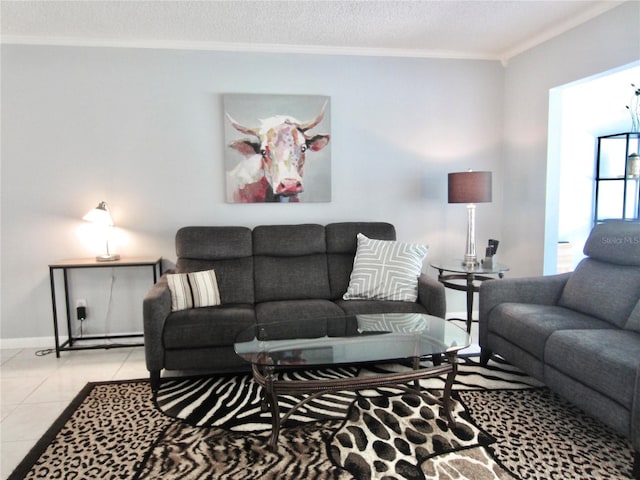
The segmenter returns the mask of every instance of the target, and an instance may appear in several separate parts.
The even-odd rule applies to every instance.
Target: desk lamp
[[[484,203],[492,201],[492,173],[484,171],[474,171],[470,170],[465,172],[448,173],[448,203],[467,203],[467,227],[466,250],[462,264],[467,267],[471,268],[478,264],[476,253],[476,244],[475,215],[476,203]]]
[[[103,201],[98,204],[98,206],[88,212],[83,218],[83,220],[89,221],[106,229],[105,238],[106,236],[106,253],[96,257],[96,260],[100,262],[111,261],[115,261],[120,259],[120,254],[113,254],[109,252],[109,233],[114,224],[107,205],[106,202]]]

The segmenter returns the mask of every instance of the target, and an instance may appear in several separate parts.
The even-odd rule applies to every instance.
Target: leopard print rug
[[[492,390],[464,387],[454,392],[456,426],[452,430],[440,417],[439,407],[422,396],[409,394],[357,395],[342,418],[296,422],[282,429],[277,454],[264,449],[270,432],[264,429],[244,431],[214,426],[198,426],[163,414],[154,403],[147,381],[90,384],[12,475],[10,479],[169,479],[410,479],[620,479],[631,478],[632,452],[629,442],[613,433],[605,426],[559,398],[543,386]]]

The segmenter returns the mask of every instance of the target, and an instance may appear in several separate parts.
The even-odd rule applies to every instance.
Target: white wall
[[[390,221],[396,225],[401,240],[429,243],[431,259],[462,255],[465,241],[466,208],[446,203],[446,173],[470,168],[494,171],[496,202],[478,206],[478,242],[483,244],[490,237],[501,237],[500,205],[503,69],[499,62],[386,58],[3,45],[2,52],[2,300],[1,337],[5,346],[18,339],[49,341],[53,334],[47,264],[59,259],[94,256],[96,249],[82,238],[87,226],[80,218],[101,200],[108,201],[122,241],[119,251],[124,255],[160,255],[174,262],[174,232],[183,225],[243,225],[360,220]],[[333,200],[329,203],[274,205],[237,205],[225,203],[222,95],[228,93],[314,94],[331,96]],[[74,273],[72,298],[86,298],[90,309],[84,332],[141,330],[141,301],[151,280],[146,270],[127,275],[118,269]],[[449,310],[464,311],[463,297],[452,291]],[[107,316],[110,284],[114,277],[114,293],[111,314]]]
[[[639,2],[629,2],[513,59],[505,69],[498,62],[451,60],[27,46],[2,45],[2,177],[1,181],[2,275],[0,338],[5,346],[18,339],[51,341],[52,327],[47,265],[56,259],[93,256],[96,252],[82,239],[84,213],[102,199],[110,204],[123,241],[120,252],[125,255],[161,255],[174,261],[173,236],[180,226],[197,224],[216,225],[381,220],[395,223],[400,240],[428,242],[431,260],[463,255],[467,209],[446,203],[446,173],[470,168],[494,171],[494,202],[477,206],[478,244],[483,245],[489,237],[501,239],[501,260],[511,266],[510,277],[542,273],[545,238],[545,194],[549,89],[640,59]],[[332,102],[332,203],[289,205],[233,205],[224,203],[222,97],[223,93],[264,93],[330,95]],[[146,290],[146,271],[129,277],[115,270],[112,316],[106,314],[112,272],[83,272],[72,296],[86,298],[93,321],[87,320],[87,329],[140,330],[141,302]],[[464,311],[464,296],[447,290],[449,311]]]
[[[520,55],[510,61],[506,69],[505,82],[504,144],[505,148],[503,172],[504,178],[504,245],[503,260],[514,267],[510,275],[519,276],[543,274],[544,248],[556,250],[558,237],[556,221],[551,221],[545,231],[545,200],[550,197],[549,212],[557,213],[557,195],[546,195],[549,90],[640,59],[640,30],[637,25],[640,14],[640,2],[628,2],[576,28]]]

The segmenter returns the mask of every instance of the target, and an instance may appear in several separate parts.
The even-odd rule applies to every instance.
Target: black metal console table
[[[74,269],[101,268],[142,267],[150,267],[153,272],[153,283],[156,283],[162,268],[162,257],[124,257],[118,261],[100,262],[93,258],[72,259],[58,261],[49,265],[50,282],[51,288],[56,357],[60,357],[60,351],[114,348],[136,346],[142,346],[144,343],[120,343],[85,345],[78,345],[77,342],[85,340],[104,340],[118,338],[129,338],[142,337],[143,333],[135,334],[121,334],[111,335],[74,337],[71,322],[71,311],[70,304],[68,271]],[[68,340],[60,344],[55,284],[55,270],[61,270],[63,275],[65,304],[68,336]]]

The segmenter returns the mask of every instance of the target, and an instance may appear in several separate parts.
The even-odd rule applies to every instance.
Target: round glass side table
[[[447,288],[466,292],[467,314],[466,324],[468,333],[470,333],[472,322],[473,298],[474,293],[479,291],[480,283],[486,280],[492,280],[497,278],[503,278],[505,272],[509,270],[508,266],[495,262],[490,264],[485,262],[472,266],[465,266],[461,260],[434,261],[430,265],[439,271],[438,280]]]

